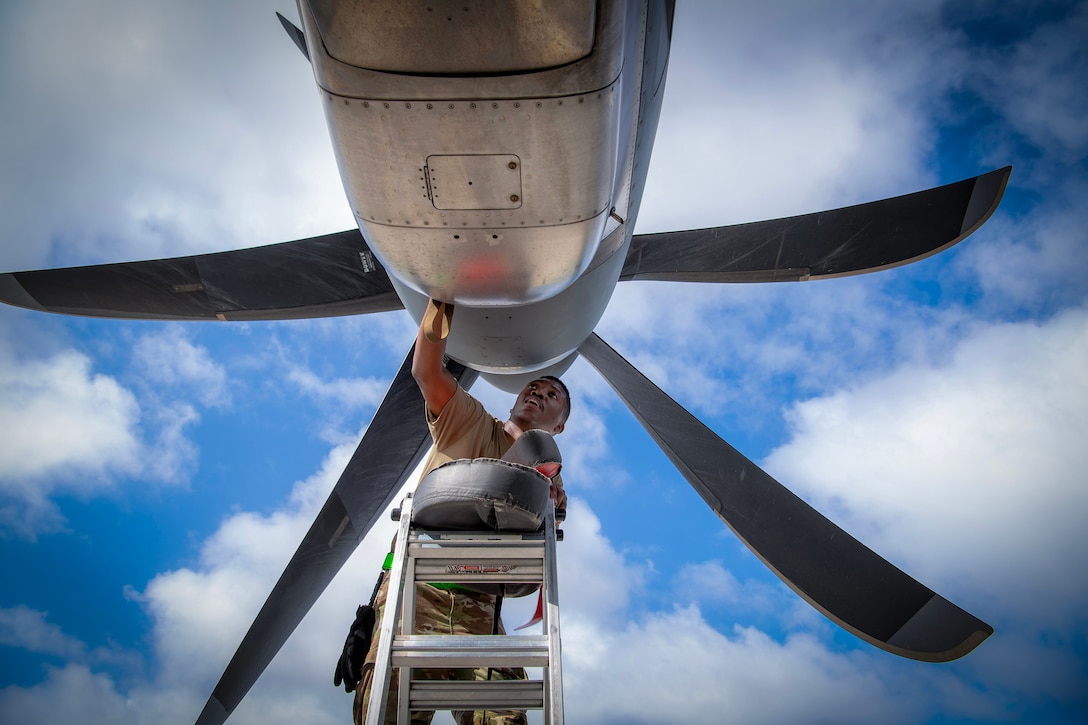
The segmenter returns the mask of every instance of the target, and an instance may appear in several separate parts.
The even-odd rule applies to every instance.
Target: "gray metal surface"
[[[343,0],[300,5],[316,79],[320,87],[344,186],[357,221],[376,254],[403,284],[424,295],[463,305],[521,305],[549,298],[572,284],[594,259],[605,231],[618,179],[628,177],[631,168],[616,141],[638,117],[620,112],[628,106],[620,95],[638,87],[640,47],[632,54],[627,39],[643,40],[627,26],[638,21],[640,5],[613,1],[568,0],[541,5],[494,3],[451,6],[395,3],[366,4]],[[370,33],[403,33],[403,43],[367,42]],[[491,34],[492,42],[467,46],[458,38],[479,33]],[[534,38],[516,46],[498,42],[498,36]],[[485,69],[506,59],[500,80]],[[549,18],[556,22],[541,32],[539,23]]]
[[[530,373],[530,380],[537,372],[568,359],[579,345],[593,330],[608,304],[624,258],[622,254],[614,254],[602,264],[589,270],[564,291],[548,299],[529,305],[475,308],[468,306],[457,306],[445,352],[449,357],[483,372],[500,374],[488,380],[509,392],[518,392],[527,380],[523,376],[511,383],[498,378],[515,373]],[[392,283],[416,323],[421,321],[428,298],[392,279]],[[620,226],[612,234],[623,237],[627,230]]]
[[[465,711],[482,710],[490,708],[505,710],[526,710],[543,708],[545,701],[545,683],[541,680],[483,680],[470,683],[451,681],[427,680],[412,680],[409,687],[411,700],[424,710],[434,710],[448,708]]]
[[[633,33],[629,20],[642,12],[641,3],[622,0],[597,0],[594,11],[593,52],[579,60],[545,69],[510,72],[464,74],[457,71],[467,53],[438,56],[425,34],[416,35],[394,52],[401,55],[411,54],[420,59],[412,62],[431,66],[432,71],[414,73],[392,72],[362,67],[338,60],[328,52],[314,8],[321,4],[321,14],[328,13],[344,24],[358,24],[360,16],[354,0],[301,0],[298,4],[301,22],[318,86],[325,92],[341,97],[407,101],[440,98],[447,100],[486,98],[503,99],[564,96],[604,87],[619,75],[625,54],[618,50]],[[388,27],[372,27],[361,31],[367,33],[398,32]],[[496,58],[509,49],[480,49]],[[521,14],[522,19],[532,21],[528,14]],[[515,33],[529,32],[526,28]]]
[[[425,3],[399,0],[346,0],[311,3],[316,23],[328,55],[342,63],[359,68],[408,74],[450,74],[465,75],[536,71],[577,62],[591,53],[594,41],[596,0],[550,0],[545,3],[530,3],[517,0],[493,0],[481,3],[467,3],[462,0],[429,0]]]
[[[603,235],[617,169],[615,139],[619,122],[616,85],[560,98],[480,99],[473,101],[380,101],[324,97],[342,176],[355,217],[372,248],[398,279],[423,294],[459,304],[487,305],[524,304],[549,297],[572,283],[588,266]]]

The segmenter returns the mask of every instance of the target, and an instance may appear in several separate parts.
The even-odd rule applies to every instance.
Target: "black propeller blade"
[[[263,320],[296,319],[389,311],[403,308],[384,269],[368,247],[358,229],[279,244],[189,257],[0,274],[0,301],[30,309],[83,316],[129,319],[202,320]]]
[[[310,61],[310,58],[303,31],[277,11],[276,15],[284,29],[295,44],[306,58]]]
[[[359,544],[422,458],[431,442],[425,422],[423,397],[410,373],[412,356],[409,352],[361,442],[317,517],[251,626],[197,720],[198,725],[219,725],[226,720]],[[448,368],[466,389],[475,381],[477,373],[451,361]]]
[[[183,320],[279,320],[369,313],[403,309],[387,274],[357,229],[322,236],[248,249],[168,259],[0,274],[0,301],[34,310],[104,318]],[[967,237],[990,216],[1002,197],[1011,166],[971,179],[917,193],[856,206],[776,220],[705,229],[634,236],[619,279],[712,282],[786,281],[852,275],[901,265],[933,255]]]
[[[595,334],[579,347],[579,353],[601,373],[690,484],[733,531],[782,580],[817,609],[844,628],[883,650],[915,660],[942,662],[964,656],[993,632],[991,627],[920,584],[850,536],[739,453],[646,378]]]
[[[634,236],[619,280],[648,280],[705,282],[752,282],[789,281],[846,276],[899,266],[931,256],[963,240],[989,218],[1001,200],[1012,167],[1006,167],[970,179],[924,191],[860,205],[775,220],[703,229]]]

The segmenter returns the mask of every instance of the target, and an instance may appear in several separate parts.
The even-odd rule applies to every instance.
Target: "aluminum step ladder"
[[[409,724],[411,710],[543,710],[545,725],[563,725],[560,625],[555,552],[558,537],[554,506],[547,504],[543,531],[531,533],[424,531],[412,526],[412,499],[410,493],[392,517],[400,522],[381,627],[370,700],[365,725],[383,724],[392,668],[400,668],[397,723]],[[541,588],[543,634],[469,635],[402,634],[414,632],[415,582],[438,582],[467,585],[540,583]],[[479,667],[511,667],[542,668],[542,680],[412,680],[411,668],[475,668]]]

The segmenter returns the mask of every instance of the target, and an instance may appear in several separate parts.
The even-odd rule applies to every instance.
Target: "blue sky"
[[[621,284],[597,331],[654,381],[802,497],[898,566],[995,627],[996,634],[963,660],[943,665],[918,664],[875,650],[837,629],[780,584],[711,514],[588,365],[578,361],[565,378],[574,393],[574,416],[560,439],[571,503],[561,563],[567,713],[576,723],[917,723],[1088,722],[1088,597],[1084,431],[1088,429],[1088,216],[1083,203],[1088,187],[1088,4],[1068,2],[873,2],[777,2],[755,7],[679,2],[665,107],[637,232],[649,232],[753,221],[884,198],[1014,165],[1005,201],[988,225],[955,249],[915,265],[861,278],[773,286]],[[0,321],[0,722],[191,723],[340,471],[410,344],[414,329],[406,313],[290,323],[171,324],[94,321],[4,308]],[[308,66],[279,27],[272,11],[296,16],[292,3],[57,2],[5,2],[0,18],[0,271],[194,254],[283,241],[352,227]],[[229,722],[348,722],[351,698],[331,685],[332,667],[357,602],[367,596],[393,528],[386,521],[368,538]],[[481,382],[475,392],[500,416],[510,398]]]

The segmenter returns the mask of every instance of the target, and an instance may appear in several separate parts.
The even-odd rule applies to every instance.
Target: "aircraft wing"
[[[379,312],[403,308],[383,267],[373,254],[357,229],[302,240],[225,252],[157,260],[0,274],[0,301],[34,310],[94,317],[129,319],[183,320],[254,320],[295,319]]]
[[[775,220],[711,228],[634,236],[619,280],[649,280],[699,282],[755,282],[790,281],[847,276],[899,266],[923,259],[954,245],[976,230],[997,209],[1012,168],[1006,167],[973,178],[932,189],[870,203]]]

